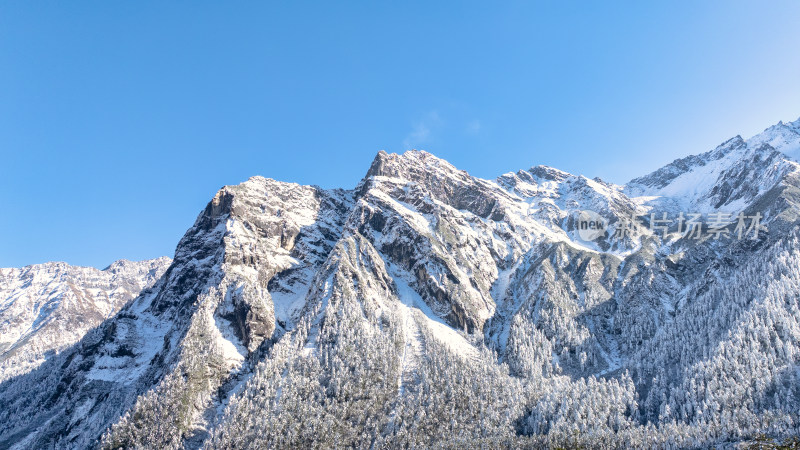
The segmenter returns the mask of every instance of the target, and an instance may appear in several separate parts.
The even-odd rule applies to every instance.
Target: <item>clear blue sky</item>
[[[219,187],[257,175],[326,187],[354,187],[379,149],[398,153],[412,147],[429,151],[478,176],[490,179],[505,172],[542,164],[622,183],[682,156],[707,150],[735,134],[751,135],[780,120],[796,120],[800,113],[800,2],[574,2],[390,2],[12,1],[0,2],[0,268],[57,260],[102,267],[119,258],[142,259],[173,254],[176,243]]]

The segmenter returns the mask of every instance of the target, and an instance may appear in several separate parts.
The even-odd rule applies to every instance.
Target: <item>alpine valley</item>
[[[705,154],[686,157],[622,186],[539,166],[484,181],[426,152],[379,153],[356,188],[328,190],[257,177],[219,190],[178,244],[173,259],[115,263],[103,271],[54,263],[0,271],[0,448],[156,448],[539,448],[543,447],[638,448],[734,447],[756,442],[782,442],[800,434],[800,129],[800,120],[773,126],[747,140],[737,136]],[[668,230],[654,226],[693,214],[727,220],[729,227],[680,233],[678,220]],[[606,231],[590,241],[580,232],[586,209],[607,220]],[[749,218],[742,230],[736,218]]]

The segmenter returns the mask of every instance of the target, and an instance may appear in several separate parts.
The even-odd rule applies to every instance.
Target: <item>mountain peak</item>
[[[366,175],[367,178],[373,176],[401,177],[413,180],[418,176],[420,171],[437,170],[443,170],[449,172],[461,172],[444,159],[439,158],[428,152],[419,150],[409,150],[401,154],[391,153],[381,150],[376,155]]]
[[[647,175],[633,179],[626,185],[630,187],[640,187],[660,189],[667,186],[679,177],[692,171],[699,167],[704,167],[715,161],[721,160],[735,151],[744,149],[746,146],[746,142],[739,134],[725,141],[712,150],[698,155],[693,155],[677,159],[671,163]]]
[[[556,168],[544,165],[536,165],[538,166],[531,167],[528,172],[535,177],[539,178],[543,180],[553,181],[560,182],[574,175]]]
[[[748,145],[754,147],[760,147],[765,144],[767,144],[795,161],[800,161],[800,119],[796,120],[798,121],[785,123],[781,121],[747,140]]]

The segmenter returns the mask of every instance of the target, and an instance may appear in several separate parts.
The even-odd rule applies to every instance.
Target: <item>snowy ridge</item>
[[[111,316],[143,290],[153,285],[163,274],[171,260],[167,257],[140,262],[118,261],[103,270],[87,267],[71,266],[65,263],[50,263],[33,265],[20,269],[0,269],[0,381],[29,371],[40,365],[51,354],[56,353],[78,341],[89,330]]]
[[[727,212],[737,213],[743,210],[758,196],[770,190],[788,174],[800,170],[796,162],[800,154],[800,119],[786,124],[781,122],[746,140],[737,135],[713,150],[704,154],[680,159],[644,177],[633,179],[625,188],[626,195],[638,197],[640,202],[656,209],[704,212],[723,209]]]
[[[796,121],[787,123],[781,122],[768,128],[763,132],[747,140],[749,146],[758,147],[765,144],[778,150],[795,161],[800,163],[800,117]]]

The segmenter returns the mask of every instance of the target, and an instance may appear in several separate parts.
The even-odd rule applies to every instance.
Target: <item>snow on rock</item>
[[[33,265],[18,269],[0,269],[0,380],[25,373],[37,367],[50,356],[77,342],[86,332],[114,314],[143,290],[153,285],[163,274],[171,260],[164,257],[156,259],[138,262],[120,260],[101,270],[91,267],[80,267],[58,262]]]

